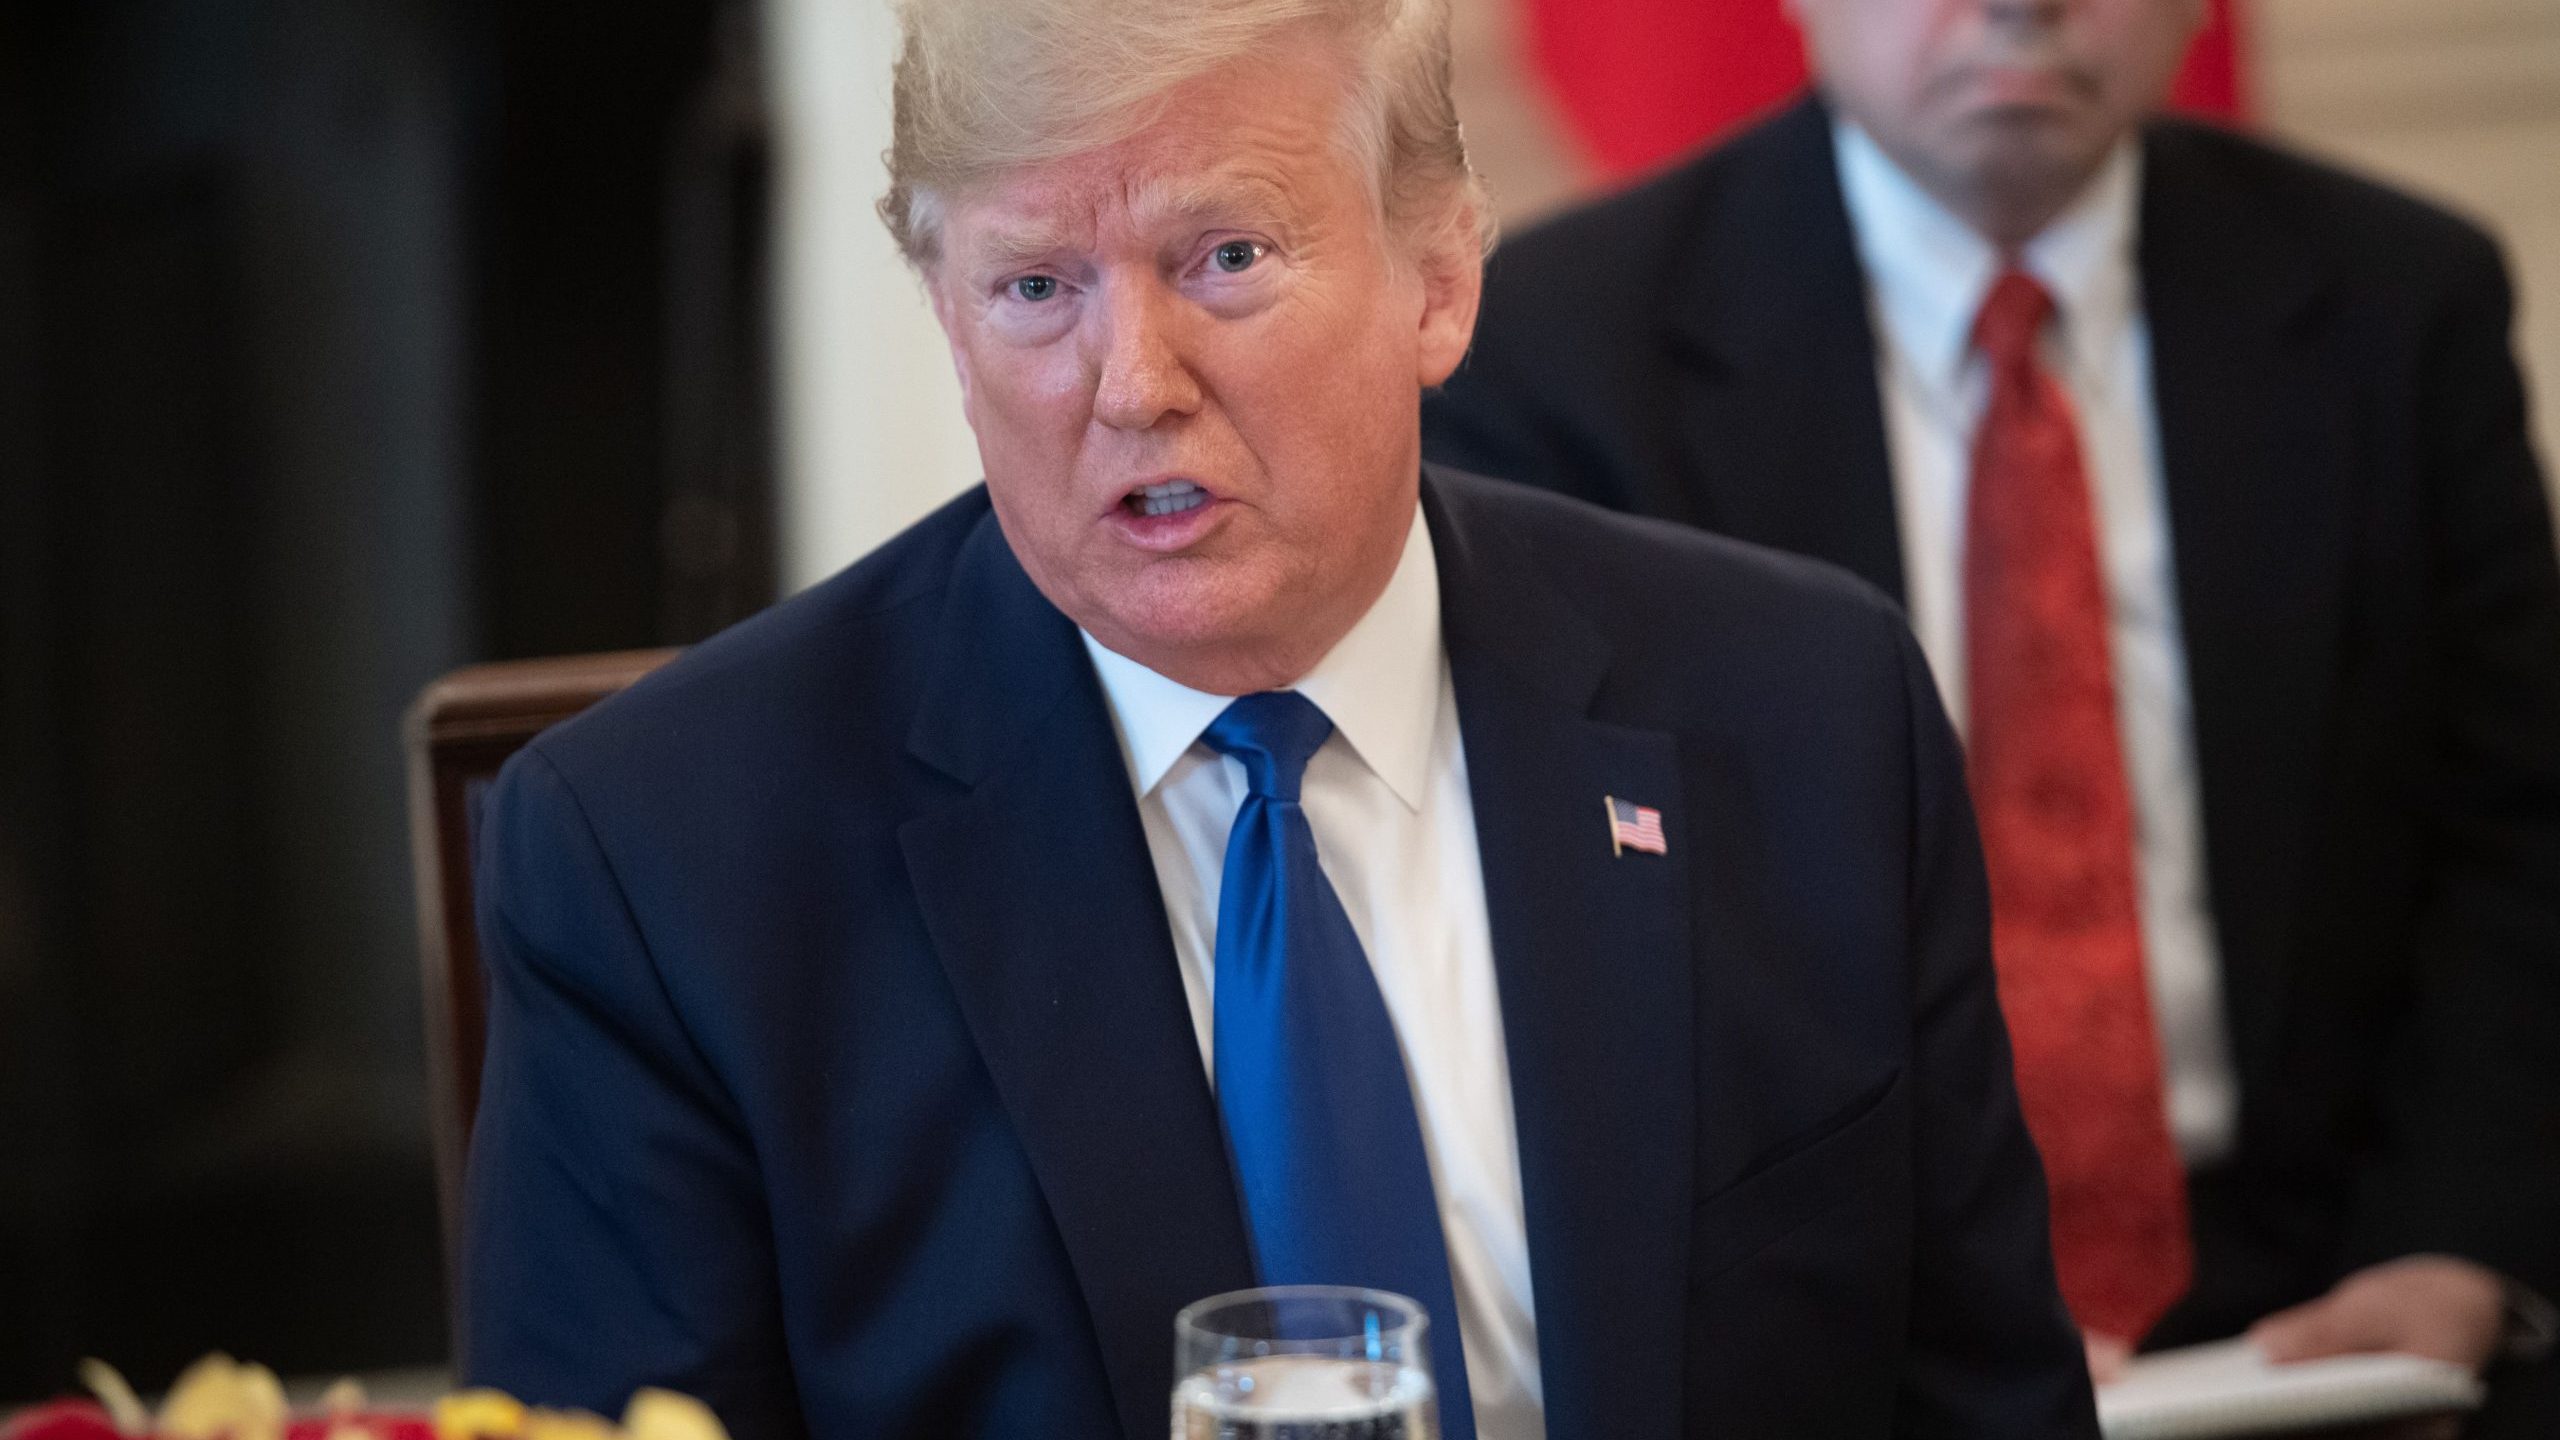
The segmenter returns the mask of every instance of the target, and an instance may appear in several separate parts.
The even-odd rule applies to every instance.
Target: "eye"
[[[1211,263],[1218,270],[1225,273],[1239,273],[1250,268],[1266,253],[1264,247],[1249,241],[1231,240],[1220,245],[1211,253]]]
[[[1058,288],[1058,282],[1054,277],[1043,275],[1029,275],[1010,281],[1007,287],[1016,298],[1033,303],[1042,302],[1053,298]]]

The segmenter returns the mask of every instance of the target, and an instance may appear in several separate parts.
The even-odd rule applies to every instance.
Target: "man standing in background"
[[[2477,1434],[2549,1434],[2559,1411],[2544,1297],[2560,1289],[2560,889],[2560,576],[2508,338],[2509,288],[2495,247],[2471,226],[2411,200],[2231,135],[2143,119],[2159,104],[2201,11],[2191,0],[1797,0],[1821,95],[1636,190],[1531,232],[1492,265],[1474,356],[1425,411],[1432,458],[1832,559],[1902,595],[1967,741],[1995,893],[1997,949],[2025,1102],[2052,1174],[2058,1266],[2102,1378],[2130,1348],[2253,1331],[2276,1356],[2397,1348],[2497,1370]]]

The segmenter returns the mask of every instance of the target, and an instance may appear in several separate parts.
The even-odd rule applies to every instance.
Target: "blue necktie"
[[[1299,795],[1306,763],[1333,729],[1322,710],[1295,692],[1266,692],[1236,699],[1204,733],[1206,744],[1243,764],[1249,785],[1226,850],[1216,936],[1213,1050],[1217,1092],[1261,1283],[1357,1285],[1394,1291],[1419,1301],[1427,1311],[1444,1440],[1473,1440],[1473,1418],[1447,1253],[1414,1102],[1389,1012],[1348,917],[1322,869]]]

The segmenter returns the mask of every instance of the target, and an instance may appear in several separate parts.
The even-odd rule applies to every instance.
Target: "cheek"
[[[1954,38],[1953,19],[1934,5],[1846,5],[1826,16],[1827,31],[1818,39],[1818,64],[1847,108],[1888,140],[1926,123],[1929,82]]]
[[[2086,16],[2082,48],[2086,58],[2112,89],[2141,93],[2165,86],[2181,61],[2202,11],[2201,0],[2101,0],[2082,13]]]
[[[1392,325],[1392,300],[1380,294],[1376,306],[1352,325],[1316,323],[1264,343],[1240,346],[1227,369],[1235,382],[1226,388],[1228,420],[1272,469],[1281,500],[1322,493],[1341,476],[1359,472],[1402,433],[1418,424],[1418,330]]]
[[[2141,7],[2132,22],[2133,30],[2122,41],[2128,52],[2141,56],[2148,66],[2137,82],[2143,88],[2138,100],[2147,105],[2164,96],[2185,58],[2202,16],[2197,7],[2181,4],[2154,4]]]
[[[1280,407],[1316,424],[1345,407],[1374,408],[1381,403],[1400,403],[1402,394],[1414,391],[1421,341],[1422,298],[1419,279],[1388,271],[1381,265],[1342,276],[1283,319],[1279,341],[1263,369],[1276,387],[1306,397],[1299,405]]]
[[[1039,347],[983,345],[974,349],[963,365],[971,377],[965,388],[968,419],[991,465],[1000,451],[1010,460],[1023,458],[1024,452],[1054,451],[1059,441],[1077,436],[1090,412],[1092,384],[1071,342],[1062,341]]]
[[[966,406],[985,480],[1000,521],[1024,562],[1045,589],[1063,582],[1090,521],[1074,481],[1090,394],[1076,383],[1077,366],[1048,355],[1000,348],[977,355]]]
[[[1387,319],[1393,300],[1380,293],[1376,309],[1355,328],[1325,326],[1319,341],[1283,359],[1275,350],[1252,356],[1252,392],[1234,391],[1230,415],[1239,436],[1266,472],[1271,501],[1265,513],[1281,543],[1265,559],[1289,577],[1276,583],[1316,586],[1363,556],[1361,537],[1387,533],[1394,509],[1410,505],[1411,468],[1418,455],[1417,331]]]
[[[1923,105],[1937,82],[1963,66],[1977,62],[1992,43],[1978,6],[1937,4],[1896,9],[1876,21],[1882,35],[1878,47],[1878,83],[1893,87],[1903,105],[1914,107]]]

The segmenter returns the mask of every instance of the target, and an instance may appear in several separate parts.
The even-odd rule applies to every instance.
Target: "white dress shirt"
[[[1309,762],[1300,791],[1319,857],[1378,980],[1412,1084],[1448,1249],[1472,1401],[1483,1440],[1539,1440],[1545,1429],[1511,1088],[1466,765],[1441,633],[1438,573],[1428,529],[1416,512],[1398,568],[1374,607],[1294,689],[1320,707],[1336,728]],[[1228,832],[1247,792],[1243,766],[1199,741],[1231,698],[1187,689],[1086,637],[1114,717],[1164,902],[1204,1065],[1211,1065],[1216,923]]]
[[[2191,708],[2136,259],[2141,154],[2126,140],[2077,202],[2025,246],[2017,261],[2051,293],[2058,313],[2045,338],[2045,363],[2071,397],[2096,508],[2098,540],[2109,604],[2112,666],[2136,829],[2141,921],[2155,1019],[2160,1029],[2171,1129],[2190,1167],[2227,1157],[2236,1137],[2238,1095],[2223,1013],[2216,932],[2209,907]],[[1972,323],[2002,263],[1993,246],[1923,191],[1857,126],[1835,120],[1834,153],[1868,286],[1910,617],[1959,728],[1966,717],[1963,572],[1971,443],[1988,398],[1988,367],[1969,342]]]

